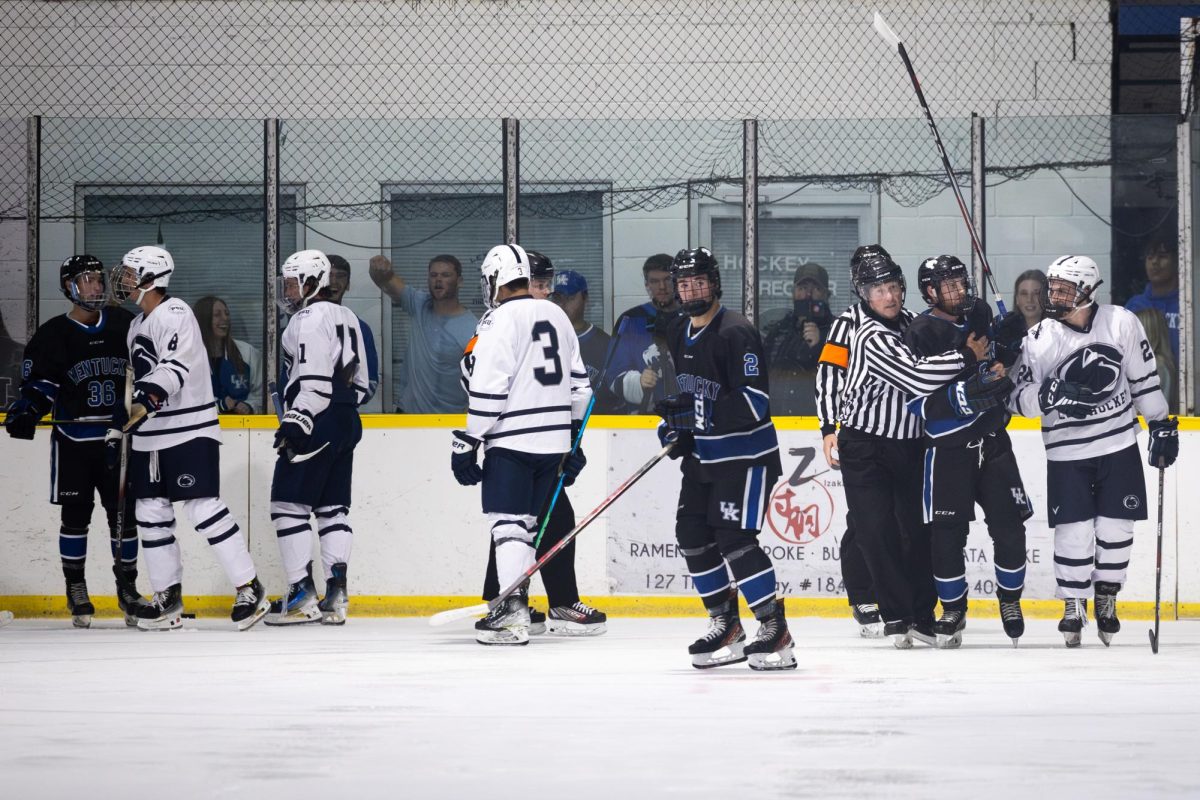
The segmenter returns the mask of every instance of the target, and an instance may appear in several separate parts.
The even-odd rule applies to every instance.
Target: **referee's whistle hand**
[[[837,441],[836,433],[832,433],[823,437],[823,449],[825,458],[828,464],[832,468],[840,468],[840,462],[836,455]]]

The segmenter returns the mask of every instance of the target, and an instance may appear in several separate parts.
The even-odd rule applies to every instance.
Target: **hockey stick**
[[[1154,629],[1148,632],[1150,644],[1153,653],[1157,654],[1159,650],[1159,639],[1161,596],[1161,583],[1163,540],[1163,524],[1164,484],[1165,468],[1159,466],[1157,533],[1157,551],[1156,568]]]
[[[488,613],[499,605],[570,543],[579,534],[669,453],[673,443],[666,446],[628,478],[566,535],[540,558],[511,585],[490,602],[440,612],[429,618],[429,625],[436,627]]]
[[[542,516],[542,522],[533,544],[536,550],[542,539],[554,507],[563,488],[565,479],[562,463],[560,463],[556,488],[550,497],[548,505]],[[563,461],[578,450],[595,403],[595,393],[590,398],[580,425],[580,429],[568,454],[564,457]]]
[[[980,260],[987,283],[994,296],[1000,317],[1008,314],[1005,305],[997,288],[993,274],[958,184],[951,164],[934,119],[904,44],[879,13],[875,11],[873,25],[876,32],[892,46],[896,48],[904,64],[926,118],[950,185],[969,233],[973,247]]]
[[[316,456],[328,446],[329,442],[325,442],[319,447],[307,453],[301,454],[297,454],[287,449],[285,453],[285,459],[290,463],[295,464],[302,463]],[[270,396],[278,422],[282,422],[284,413],[282,402],[277,390],[277,386],[275,382],[270,382],[268,385]]]
[[[119,458],[117,504],[114,529],[112,533],[114,554],[114,561],[118,569],[121,570],[121,550],[125,526],[127,487],[126,489],[129,454],[129,434],[125,433],[121,438]],[[124,404],[127,415],[132,405],[133,387],[135,377],[132,365],[127,364],[125,377]]]

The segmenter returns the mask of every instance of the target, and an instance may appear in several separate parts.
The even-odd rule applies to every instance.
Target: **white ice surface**
[[[421,620],[352,619],[344,628],[253,629],[241,635],[216,620],[189,621],[180,633],[137,633],[105,619],[90,630],[72,630],[68,621],[17,621],[0,631],[0,796],[7,798],[244,798],[542,798],[620,800],[643,798],[771,798],[952,797],[1123,798],[1200,796],[1200,623],[1164,623],[1160,655],[1151,655],[1144,622],[1129,622],[1107,650],[1089,627],[1082,650],[1067,651],[1051,621],[1033,620],[1019,650],[1012,649],[995,620],[971,620],[961,651],[895,651],[887,642],[858,640],[848,620],[794,619],[799,670],[759,675],[740,665],[702,672],[691,668],[685,646],[705,628],[698,619],[611,621],[608,635],[590,640],[537,637],[525,648],[485,648],[474,643],[468,627],[431,629]]]

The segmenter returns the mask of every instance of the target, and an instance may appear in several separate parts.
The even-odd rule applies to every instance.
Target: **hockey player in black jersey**
[[[770,492],[782,472],[775,428],[770,416],[767,370],[761,336],[746,318],[720,305],[721,286],[718,264],[709,249],[680,250],[671,265],[677,293],[686,317],[676,320],[667,330],[667,342],[677,376],[677,392],[657,404],[655,410],[663,419],[658,432],[663,443],[673,442],[672,458],[682,457],[682,480],[676,520],[676,537],[693,582],[711,618],[707,633],[689,647],[695,668],[706,668],[750,660],[750,667],[759,671],[796,668],[793,641],[785,620],[783,599],[777,596],[774,565],[757,540],[767,508]],[[747,645],[738,612],[736,591],[729,582],[729,572],[760,625],[754,641]]]
[[[75,627],[89,628],[94,611],[85,580],[88,529],[94,508],[94,494],[99,493],[111,534],[118,603],[129,626],[137,625],[136,610],[144,603],[136,588],[138,541],[131,507],[123,517],[122,531],[117,531],[118,491],[116,471],[106,468],[104,437],[115,406],[123,401],[126,379],[127,352],[126,335],[133,315],[123,309],[108,306],[104,268],[100,260],[89,255],[75,255],[60,266],[60,289],[74,307],[40,326],[25,349],[22,380],[18,398],[8,410],[5,425],[8,434],[17,439],[33,439],[36,422],[51,412],[55,421],[51,441],[51,502],[61,507],[59,547],[68,604]]]
[[[925,444],[922,497],[925,524],[930,525],[933,573],[942,611],[934,626],[937,647],[952,648],[960,646],[967,612],[968,588],[963,550],[976,503],[983,509],[989,534],[993,541],[997,593],[1005,632],[1015,644],[1025,629],[1020,604],[1026,567],[1024,522],[1032,513],[1006,429],[1010,415],[1004,405],[1015,385],[1004,373],[1007,364],[986,361],[967,366],[947,385],[909,403],[909,409],[924,420]],[[968,268],[954,256],[943,255],[924,260],[917,271],[921,295],[931,308],[915,318],[904,332],[904,342],[916,356],[930,356],[963,348],[971,332],[982,335],[992,330],[992,315],[987,303],[975,297]]]

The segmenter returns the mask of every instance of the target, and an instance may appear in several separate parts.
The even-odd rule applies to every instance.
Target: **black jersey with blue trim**
[[[776,431],[770,414],[768,372],[761,335],[744,316],[723,307],[703,329],[694,329],[690,318],[684,317],[673,321],[667,332],[668,345],[676,373],[677,393],[693,395],[695,403],[694,457],[711,476],[726,468],[742,469],[764,465],[773,476],[781,473],[781,465]]]
[[[62,424],[54,426],[54,435],[77,441],[103,440],[115,405],[123,403],[128,352],[126,338],[133,315],[123,308],[108,307],[101,310],[95,325],[86,325],[65,315],[52,318],[39,327],[25,349],[19,393],[41,416],[52,412],[55,420],[79,420],[70,424]]]
[[[1004,407],[998,407],[964,417],[957,416],[949,394],[954,391],[954,384],[969,377],[983,365],[973,364],[966,367],[944,386],[925,396],[915,398],[908,403],[909,411],[923,419],[926,440],[929,446],[961,446],[1007,426],[1010,415]],[[992,319],[991,307],[981,299],[976,299],[973,311],[956,321],[946,320],[928,310],[917,316],[909,325],[903,335],[904,344],[917,356],[923,358],[960,350],[965,346],[969,334],[973,332],[983,334],[989,330]]]

